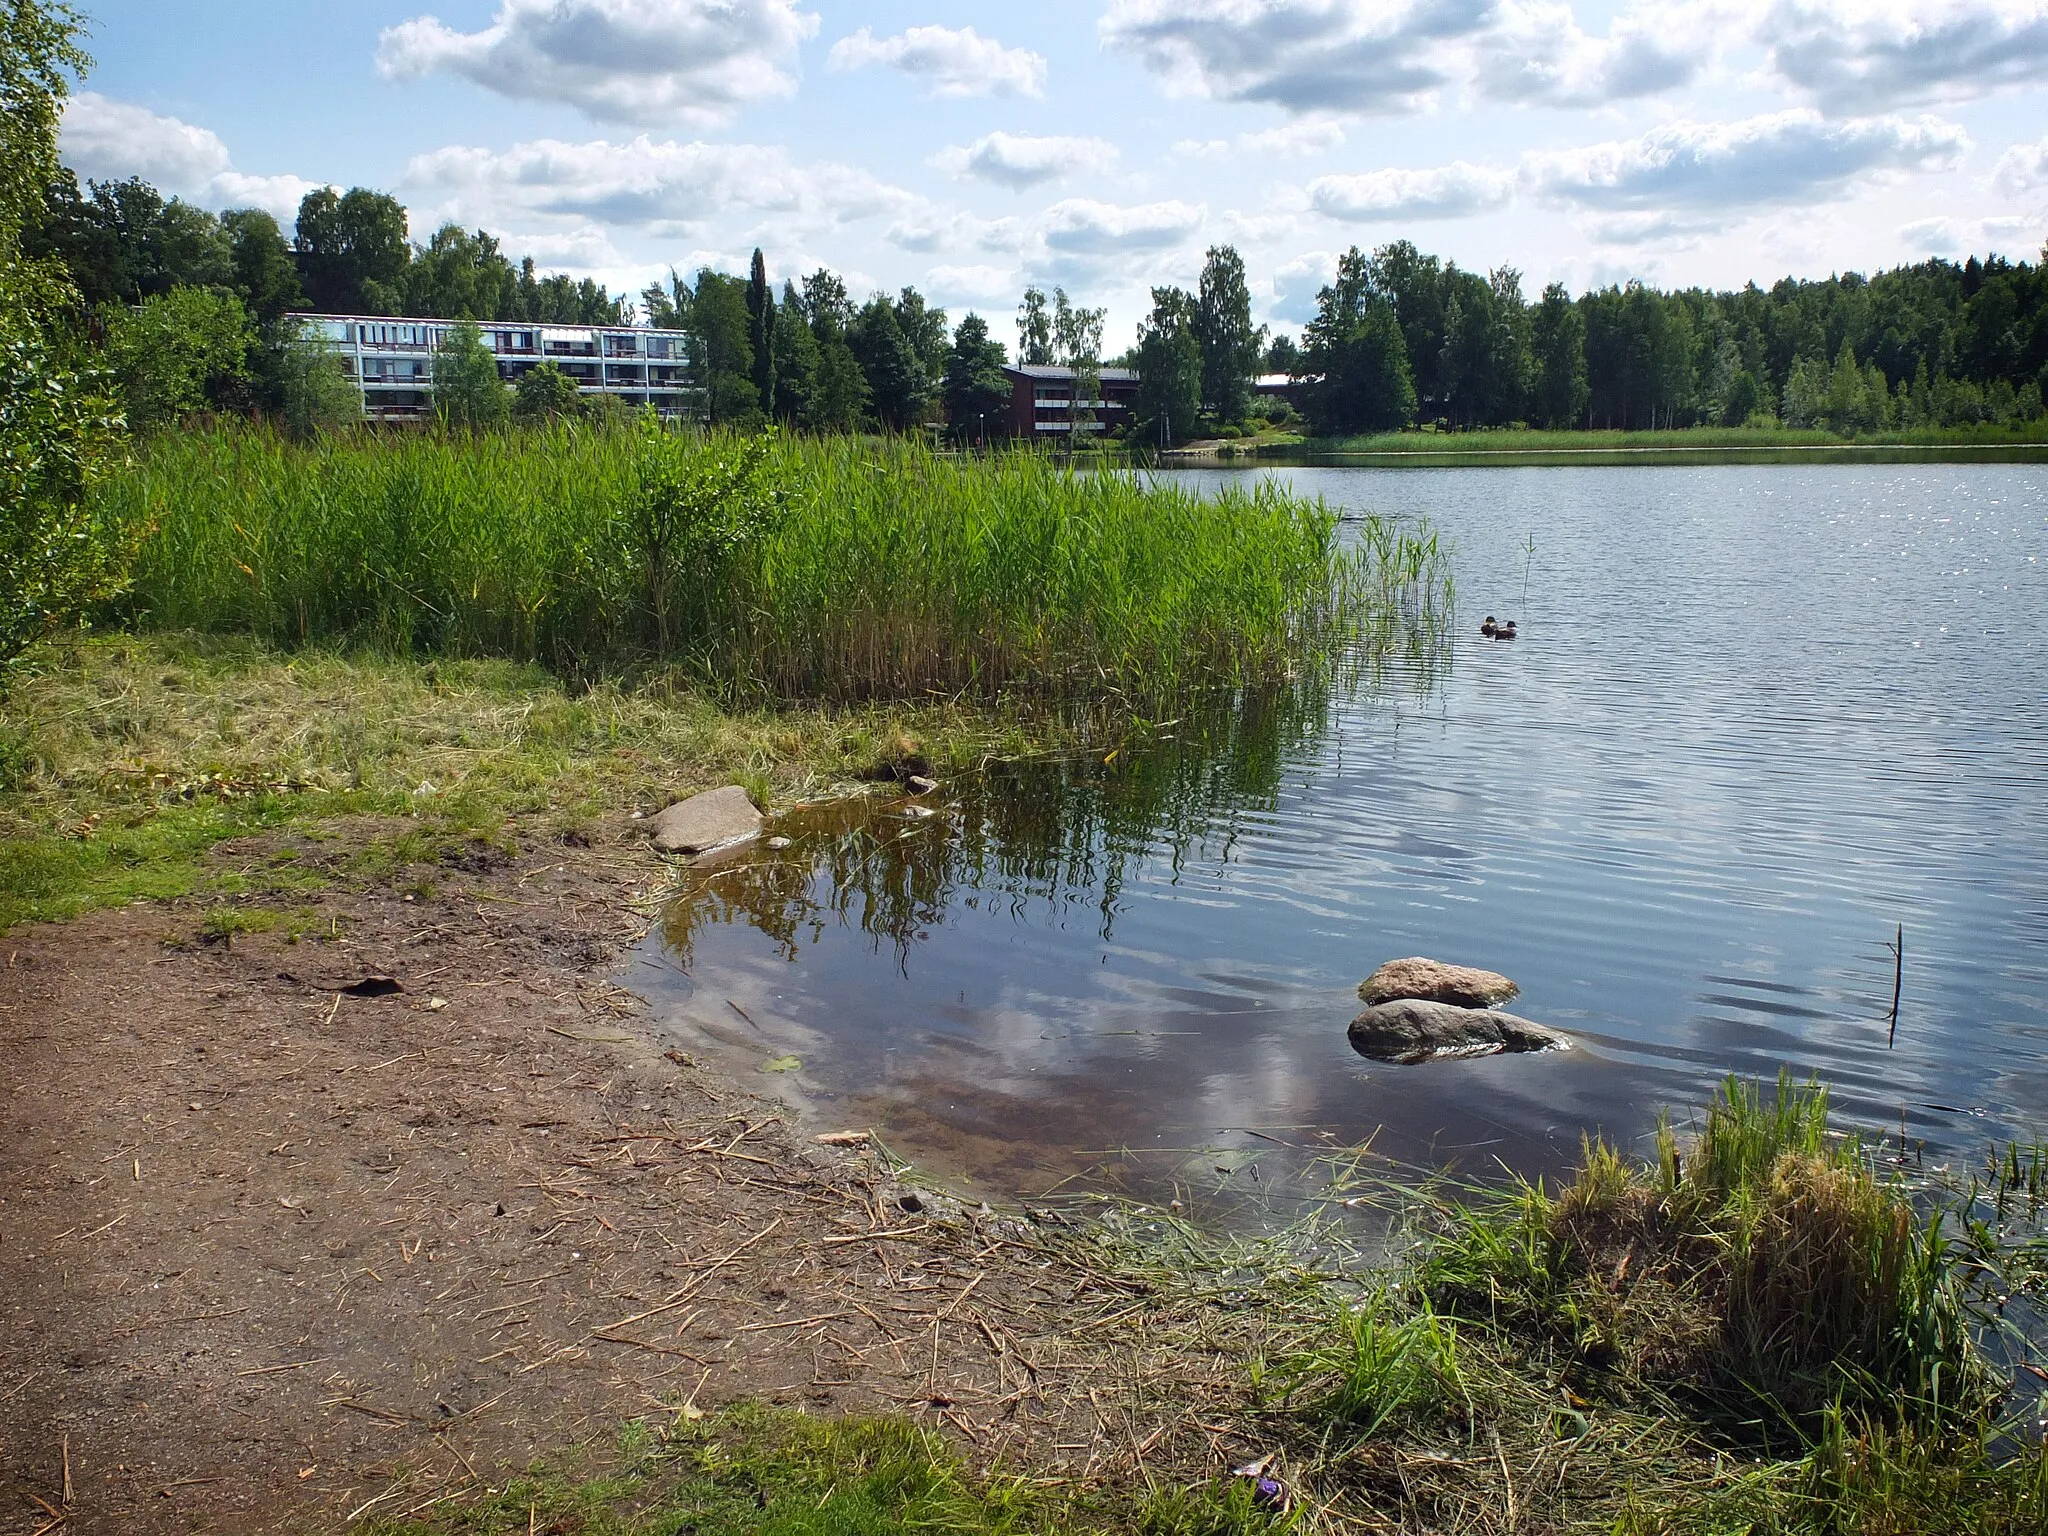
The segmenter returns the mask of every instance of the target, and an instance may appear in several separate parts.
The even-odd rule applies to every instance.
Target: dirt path
[[[1063,1456],[1097,1459],[1127,1437],[1086,1394],[1110,1362],[1109,1334],[1090,1357],[1053,1337],[1094,1281],[1034,1245],[1024,1222],[948,1213],[893,1186],[866,1154],[811,1147],[765,1103],[664,1050],[605,972],[662,869],[642,849],[623,843],[438,873],[433,896],[364,891],[315,899],[296,943],[274,934],[203,943],[198,912],[173,906],[115,911],[0,938],[0,1532],[135,1532],[337,1528],[362,1511],[396,1516],[568,1444],[606,1445],[622,1419],[749,1397],[815,1408],[907,1410],[946,1424],[991,1454],[1031,1441],[1050,1455],[1069,1416]],[[336,990],[377,975],[405,990],[371,997]]]

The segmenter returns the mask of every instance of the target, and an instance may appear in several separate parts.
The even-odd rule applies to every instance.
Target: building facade
[[[1000,433],[1030,441],[1047,441],[1052,434],[1071,434],[1075,425],[1075,371],[1065,366],[1011,365],[1004,368],[1013,388],[1005,420],[990,420],[986,435]],[[1100,399],[1083,413],[1086,432],[1117,432],[1133,419],[1138,397],[1139,375],[1132,369],[1105,367],[1099,370]],[[969,423],[955,423],[956,430],[969,428]]]
[[[687,382],[688,338],[685,332],[635,327],[541,325],[509,322],[479,322],[482,343],[494,353],[501,378],[510,385],[545,359],[576,381],[581,394],[614,396],[630,407],[653,406],[664,415],[690,415],[697,395]],[[337,353],[361,392],[365,418],[376,421],[408,421],[431,416],[432,359],[455,322],[434,319],[302,314],[304,332]]]

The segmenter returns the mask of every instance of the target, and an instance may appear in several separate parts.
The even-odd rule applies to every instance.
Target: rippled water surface
[[[1448,651],[1351,695],[1290,697],[1175,729],[1175,739],[1111,763],[1022,767],[946,788],[924,820],[895,805],[826,808],[789,817],[786,852],[753,851],[703,880],[644,951],[634,977],[684,1039],[747,1068],[795,1056],[801,1069],[771,1076],[827,1123],[876,1126],[899,1150],[1000,1196],[1034,1195],[1063,1181],[1209,1199],[1258,1192],[1284,1211],[1311,1152],[1365,1142],[1395,1159],[1542,1171],[1568,1160],[1586,1131],[1633,1139],[1727,1073],[1818,1072],[1853,1118],[1927,1144],[1929,1157],[1973,1155],[1991,1138],[2048,1131],[2048,472],[2039,465],[1273,471],[1342,507],[1427,518],[1453,542],[1458,632]],[[1357,981],[1382,960],[1413,953],[1485,965],[1522,983],[1518,1011],[1573,1033],[1572,1053],[1386,1067],[1353,1055],[1344,1036]],[[1886,1049],[1894,932],[1905,928],[1904,997],[1895,1047]],[[1519,642],[1495,646],[1476,635],[1487,612],[1520,620]]]

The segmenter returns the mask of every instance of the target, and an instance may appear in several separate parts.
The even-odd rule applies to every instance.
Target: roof
[[[596,324],[589,325],[513,320],[481,320],[470,322],[482,330],[524,329],[546,332],[551,338],[557,333],[571,333],[579,339],[594,332],[685,337],[687,332],[640,325]],[[445,317],[339,314],[295,311],[287,314],[286,318],[299,321],[446,327],[460,322]]]
[[[1071,381],[1075,376],[1075,369],[1066,366],[1005,364],[1005,372],[1026,378],[1053,381]],[[1116,382],[1137,382],[1140,376],[1135,370],[1116,367],[1100,367],[1097,375],[1100,380]]]

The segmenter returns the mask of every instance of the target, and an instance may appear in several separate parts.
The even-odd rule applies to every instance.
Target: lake
[[[1116,760],[1014,765],[947,785],[918,819],[894,798],[796,813],[779,828],[793,843],[696,879],[627,975],[681,1042],[792,1096],[819,1129],[873,1126],[895,1151],[994,1200],[1108,1189],[1220,1213],[1288,1213],[1361,1143],[1397,1163],[1534,1174],[1564,1167],[1590,1132],[1639,1147],[1666,1105],[1682,1123],[1725,1074],[1820,1076],[1846,1118],[1932,1162],[1978,1158],[1993,1139],[2048,1133],[2048,465],[1181,471],[1199,483],[1264,472],[1342,508],[1428,520],[1453,547],[1456,633],[1352,689],[1302,689],[1186,721]],[[1394,1066],[1362,1060],[1345,1039],[1357,982],[1383,960],[1416,953],[1485,966],[1522,984],[1515,1010],[1575,1036],[1568,1053]],[[1888,1045],[1896,931],[1904,926],[1904,971],[1896,1040]],[[1478,636],[1485,614],[1520,622],[1512,645]]]

